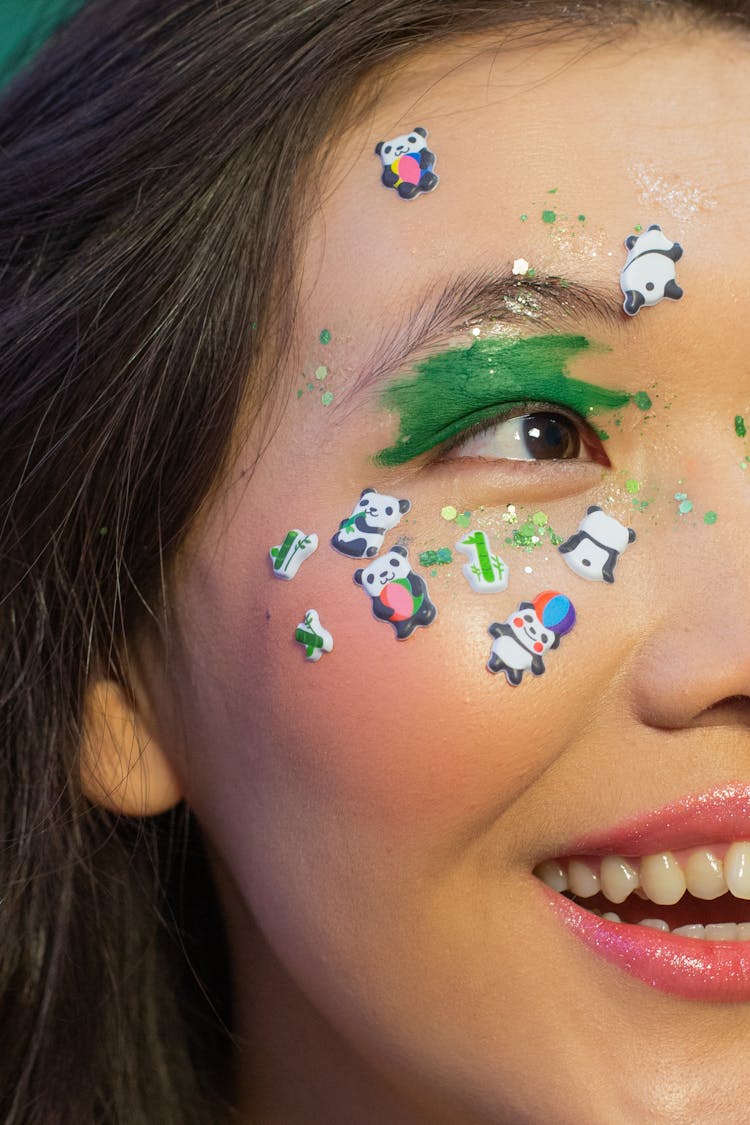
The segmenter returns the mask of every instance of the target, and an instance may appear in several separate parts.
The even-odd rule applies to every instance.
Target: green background
[[[37,51],[46,41],[57,26],[81,7],[84,0],[0,0],[0,86],[5,84]]]

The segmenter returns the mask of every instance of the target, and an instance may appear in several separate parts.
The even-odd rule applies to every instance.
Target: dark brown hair
[[[317,153],[334,126],[376,94],[362,79],[413,47],[458,33],[541,20],[555,32],[634,19],[645,10],[747,21],[748,3],[639,3],[442,0],[90,0],[0,96],[0,601],[2,612],[0,675],[0,920],[0,1117],[5,1125],[188,1124],[222,1119],[221,1067],[232,1051],[223,947],[199,840],[183,808],[152,821],[119,818],[87,803],[81,791],[78,763],[84,690],[94,674],[128,683],[127,639],[167,611],[164,574],[219,475],[241,406],[257,407],[272,394],[275,332],[293,313],[295,247]]]

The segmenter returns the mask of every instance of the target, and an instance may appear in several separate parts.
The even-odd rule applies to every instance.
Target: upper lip
[[[732,782],[701,793],[689,794],[659,808],[634,814],[612,827],[575,839],[567,850],[557,855],[610,855],[639,856],[718,843],[750,839],[750,782]]]

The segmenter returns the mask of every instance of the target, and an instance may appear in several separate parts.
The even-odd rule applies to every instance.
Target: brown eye
[[[444,455],[442,459],[479,458],[487,460],[544,461],[571,461],[594,462],[609,466],[609,460],[603,448],[601,440],[584,419],[568,415],[556,409],[540,407],[469,428]]]
[[[571,419],[564,416],[539,412],[524,416],[519,420],[522,443],[529,459],[540,460],[552,459],[557,460],[579,458],[581,447],[581,439],[577,428]]]

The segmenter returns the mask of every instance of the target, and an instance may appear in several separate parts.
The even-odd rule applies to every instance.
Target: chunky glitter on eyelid
[[[569,360],[594,347],[586,337],[570,335],[548,335],[514,340],[499,338],[477,339],[469,347],[448,349],[415,365],[413,377],[394,381],[384,389],[380,399],[382,407],[399,415],[399,431],[395,443],[375,455],[375,462],[386,467],[404,464],[465,431],[470,425],[491,419],[504,407],[526,399],[566,406],[585,418],[597,412],[620,409],[631,401],[631,393],[606,388],[567,376]]]

